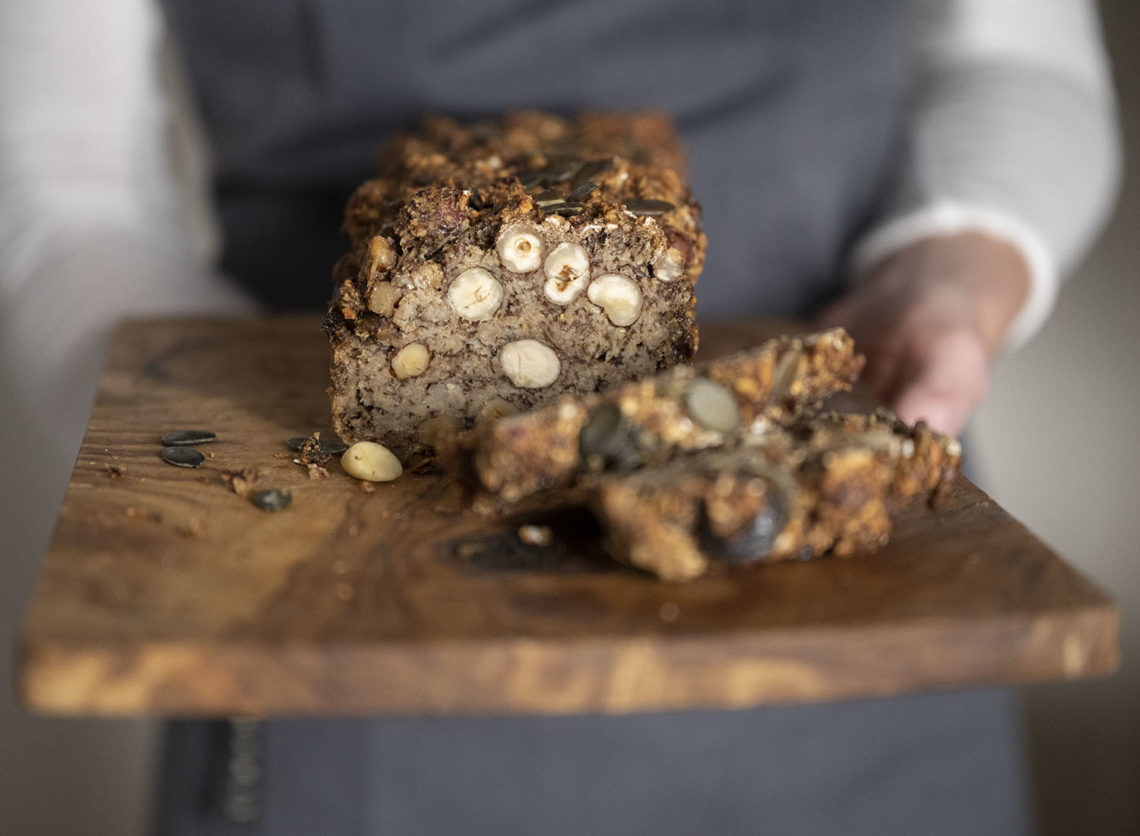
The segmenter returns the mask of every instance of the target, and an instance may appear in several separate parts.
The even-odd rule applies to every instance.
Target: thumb
[[[971,412],[982,401],[988,386],[988,363],[985,349],[977,339],[967,335],[947,335],[911,359],[908,370],[892,399],[892,406],[901,419],[909,423],[924,420],[935,430],[955,437],[961,432]]]

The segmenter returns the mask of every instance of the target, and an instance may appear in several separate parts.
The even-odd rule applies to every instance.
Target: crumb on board
[[[321,468],[332,456],[321,443],[319,431],[306,438],[297,451],[298,463],[308,466],[315,465]],[[310,479],[312,472],[310,467]]]
[[[238,471],[224,470],[220,475],[222,480],[230,489],[234,493],[242,498],[249,498],[253,491],[253,486],[261,474],[254,468],[244,468]]]
[[[205,536],[205,524],[201,517],[195,517],[178,526],[178,533],[187,538],[196,540],[201,539]]]
[[[128,518],[135,519],[142,519],[151,522],[162,522],[163,518],[160,512],[154,509],[141,507],[132,505],[125,508],[125,513]]]

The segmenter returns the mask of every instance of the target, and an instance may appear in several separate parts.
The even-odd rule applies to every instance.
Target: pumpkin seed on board
[[[216,434],[210,431],[198,430],[172,430],[163,435],[159,442],[165,447],[192,446],[213,442],[216,438]]]
[[[201,465],[205,460],[205,456],[195,449],[183,446],[168,446],[163,448],[161,455],[162,459],[167,463],[174,466],[188,468],[195,468]]]
[[[284,510],[290,505],[292,498],[291,494],[288,490],[274,488],[256,492],[251,499],[252,504],[259,508],[268,512],[278,512]]]

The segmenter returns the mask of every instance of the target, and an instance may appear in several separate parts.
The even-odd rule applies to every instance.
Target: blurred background
[[[998,366],[988,402],[974,422],[975,455],[984,487],[1011,513],[1118,599],[1122,612],[1123,667],[1118,675],[1102,680],[1023,687],[1040,833],[1048,836],[1077,833],[1140,834],[1140,510],[1136,507],[1140,492],[1140,390],[1134,365],[1140,354],[1140,331],[1134,320],[1140,310],[1140,57],[1134,46],[1140,31],[1140,5],[1131,0],[1103,0],[1101,6],[1116,78],[1127,148],[1125,181],[1116,214],[1097,246],[1065,287],[1050,324],[1030,344]],[[156,722],[30,719],[13,701],[10,658],[5,654],[0,674],[0,834],[144,834],[147,825],[156,759]],[[8,399],[0,395],[0,567],[0,624],[6,649],[13,646],[18,619],[47,543],[69,471],[71,452],[43,443],[33,428],[23,426]]]
[[[1125,178],[1117,210],[1103,236],[1063,290],[1049,325],[1023,350],[1005,359],[995,372],[990,397],[973,424],[987,490],[1016,517],[1117,599],[1122,613],[1122,669],[1113,678],[1101,681],[1033,686],[1023,689],[1042,834],[1140,834],[1140,585],[1140,380],[1136,359],[1140,345],[1140,155],[1140,5],[1133,0],[1101,0],[1105,34],[1113,63],[1125,140]]]

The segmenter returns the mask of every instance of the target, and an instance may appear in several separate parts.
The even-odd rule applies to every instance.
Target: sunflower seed
[[[573,159],[560,162],[548,167],[545,172],[545,179],[548,184],[556,184],[569,180],[581,169],[583,162],[577,159]]]
[[[195,449],[183,446],[168,446],[163,448],[161,456],[166,463],[177,467],[196,468],[205,461],[205,456]]]
[[[582,202],[599,187],[595,181],[588,181],[573,189],[566,199],[569,202]]]
[[[581,160],[574,159],[552,164],[543,169],[520,172],[518,176],[523,188],[528,190],[542,186],[550,186],[570,180],[579,170],[583,165]]]
[[[544,191],[535,197],[535,204],[541,208],[544,207],[565,202],[565,198],[559,190],[549,189]]]
[[[525,190],[529,190],[544,184],[545,180],[545,176],[543,170],[533,170],[529,171],[522,171],[517,174],[520,183]]]
[[[545,212],[552,214],[557,214],[563,216],[572,216],[584,212],[586,207],[580,203],[560,202],[560,203],[543,207]]]
[[[165,447],[192,446],[211,442],[216,439],[216,434],[210,431],[198,430],[172,430],[163,435],[159,442]]]
[[[289,491],[275,488],[259,491],[252,496],[251,500],[252,504],[261,509],[270,512],[277,512],[285,509],[290,505],[292,497]]]
[[[574,178],[573,186],[576,187],[586,182],[597,179],[601,175],[607,172],[613,168],[615,160],[611,157],[592,160],[585,163],[577,172]]]
[[[638,216],[658,216],[675,209],[675,205],[667,201],[654,199],[643,199],[628,202],[625,206],[626,211]]]

